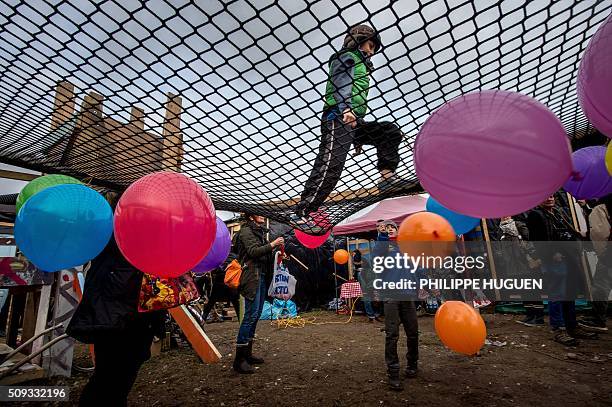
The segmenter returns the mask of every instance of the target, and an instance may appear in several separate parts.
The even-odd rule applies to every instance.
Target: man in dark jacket
[[[141,286],[142,273],[129,264],[120,252],[113,237],[102,253],[95,258],[86,274],[83,297],[76,310],[67,328],[67,334],[82,342],[94,345],[95,363],[95,370],[82,392],[79,404],[85,406],[98,405],[119,406],[126,405],[128,396],[142,364],[150,358],[150,348],[154,334],[162,323],[162,316],[160,312],[139,313],[137,309],[138,298]]]
[[[83,297],[71,319],[66,331],[68,335],[82,342],[94,345],[95,370],[82,392],[79,405],[86,406],[98,405],[111,406],[126,406],[127,398],[142,364],[150,358],[150,349],[154,334],[162,330],[163,324],[163,312],[139,313],[137,309],[143,274],[129,263],[121,253],[113,236],[103,251],[93,260],[85,278]],[[108,191],[105,196],[113,210],[118,200],[118,194]]]
[[[535,251],[534,255],[540,260],[542,269],[547,279],[549,290],[549,322],[554,334],[554,340],[566,346],[574,346],[578,344],[577,338],[593,339],[597,336],[583,330],[577,325],[574,301],[562,301],[568,294],[567,284],[569,273],[577,266],[572,260],[571,254],[564,251],[562,242],[567,241],[577,233],[565,218],[563,213],[555,206],[555,197],[552,195],[529,214],[527,220],[530,241],[534,242]],[[557,242],[557,248],[551,244],[544,244],[540,242]]]
[[[264,227],[265,217],[256,215],[246,215],[247,220],[238,233],[235,250],[238,254],[238,260],[242,267],[243,271],[240,279],[239,292],[245,298],[244,315],[237,337],[235,359],[233,365],[234,370],[239,373],[254,373],[254,368],[250,365],[263,363],[263,359],[253,356],[252,350],[256,327],[263,308],[263,304],[267,295],[266,275],[271,273],[273,269],[273,249],[284,244],[284,237],[279,237],[268,244],[267,237],[268,230]]]

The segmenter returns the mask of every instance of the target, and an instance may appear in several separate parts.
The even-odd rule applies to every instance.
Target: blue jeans
[[[576,328],[577,323],[576,320],[575,301],[549,301],[548,305],[549,309],[549,317],[551,328],[556,329],[564,327],[571,331]]]
[[[367,316],[372,319],[378,316],[375,312],[372,305],[372,302],[368,299],[366,294],[364,293],[362,299],[364,306],[365,311]],[[361,271],[358,271],[354,274],[356,274],[356,278],[360,284],[362,291],[364,291],[365,293],[366,288],[365,283],[363,279]]]
[[[252,300],[244,299],[244,316],[238,332],[237,341],[236,340],[237,345],[244,345],[249,343],[254,337],[256,329],[257,323],[261,315],[264,303],[267,293],[265,277],[261,274],[259,281],[259,285],[254,299]]]

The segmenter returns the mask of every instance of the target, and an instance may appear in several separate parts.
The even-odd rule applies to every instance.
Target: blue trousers
[[[260,276],[258,288],[255,296],[253,300],[244,299],[244,316],[237,335],[237,345],[244,345],[249,343],[254,337],[256,329],[257,323],[261,315],[265,299],[267,294],[265,276]]]

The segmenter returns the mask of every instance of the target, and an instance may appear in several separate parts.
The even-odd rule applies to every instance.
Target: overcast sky
[[[329,56],[340,47],[348,26],[366,21],[380,30],[385,48],[372,58],[375,67],[368,120],[392,120],[409,136],[401,148],[400,174],[409,177],[412,170],[411,144],[426,116],[445,101],[468,91],[497,88],[525,92],[545,103],[566,122],[577,113],[573,77],[589,37],[612,9],[612,1],[534,1],[525,6],[519,1],[455,1],[429,1],[420,9],[417,1],[272,1],[146,1],[109,2],[63,1],[54,8],[39,0],[29,0],[14,10],[5,4],[0,5],[0,84],[0,155],[9,155],[24,147],[23,136],[46,138],[55,82],[65,78],[77,85],[79,98],[92,89],[106,96],[104,113],[127,122],[131,104],[145,108],[147,129],[160,135],[166,91],[180,94],[183,99],[182,128],[186,152],[183,170],[201,183],[216,200],[244,198],[255,201],[298,196],[318,149],[319,121]],[[367,155],[348,160],[339,190],[373,185],[377,178],[375,148],[367,148]]]

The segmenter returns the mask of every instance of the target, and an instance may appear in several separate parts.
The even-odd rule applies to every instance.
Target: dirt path
[[[238,325],[234,322],[208,325],[207,332],[224,357],[219,365],[203,365],[189,347],[173,350],[151,360],[144,365],[129,398],[129,404],[137,406],[182,406],[186,405],[229,406],[241,405],[250,406],[369,406],[392,405],[445,406],[457,405],[482,406],[612,406],[612,334],[602,335],[598,341],[583,341],[580,347],[571,349],[552,342],[547,328],[528,328],[514,323],[511,316],[485,315],[490,339],[508,343],[504,347],[486,346],[480,357],[470,358],[455,354],[443,347],[435,335],[432,317],[420,317],[420,373],[418,379],[406,380],[404,392],[391,392],[387,389],[383,354],[384,340],[381,323],[368,324],[360,315],[347,324],[306,325],[302,328],[280,329],[263,320],[258,330],[257,352],[267,360],[254,375],[238,376],[231,369],[234,340]],[[71,398],[75,401],[88,376],[78,373],[70,380],[58,380],[72,386]],[[313,314],[318,322],[343,322],[347,317],[326,312]],[[567,359],[567,353],[573,353],[577,359]],[[406,349],[403,337],[399,349]],[[598,356],[599,362],[586,361]]]

